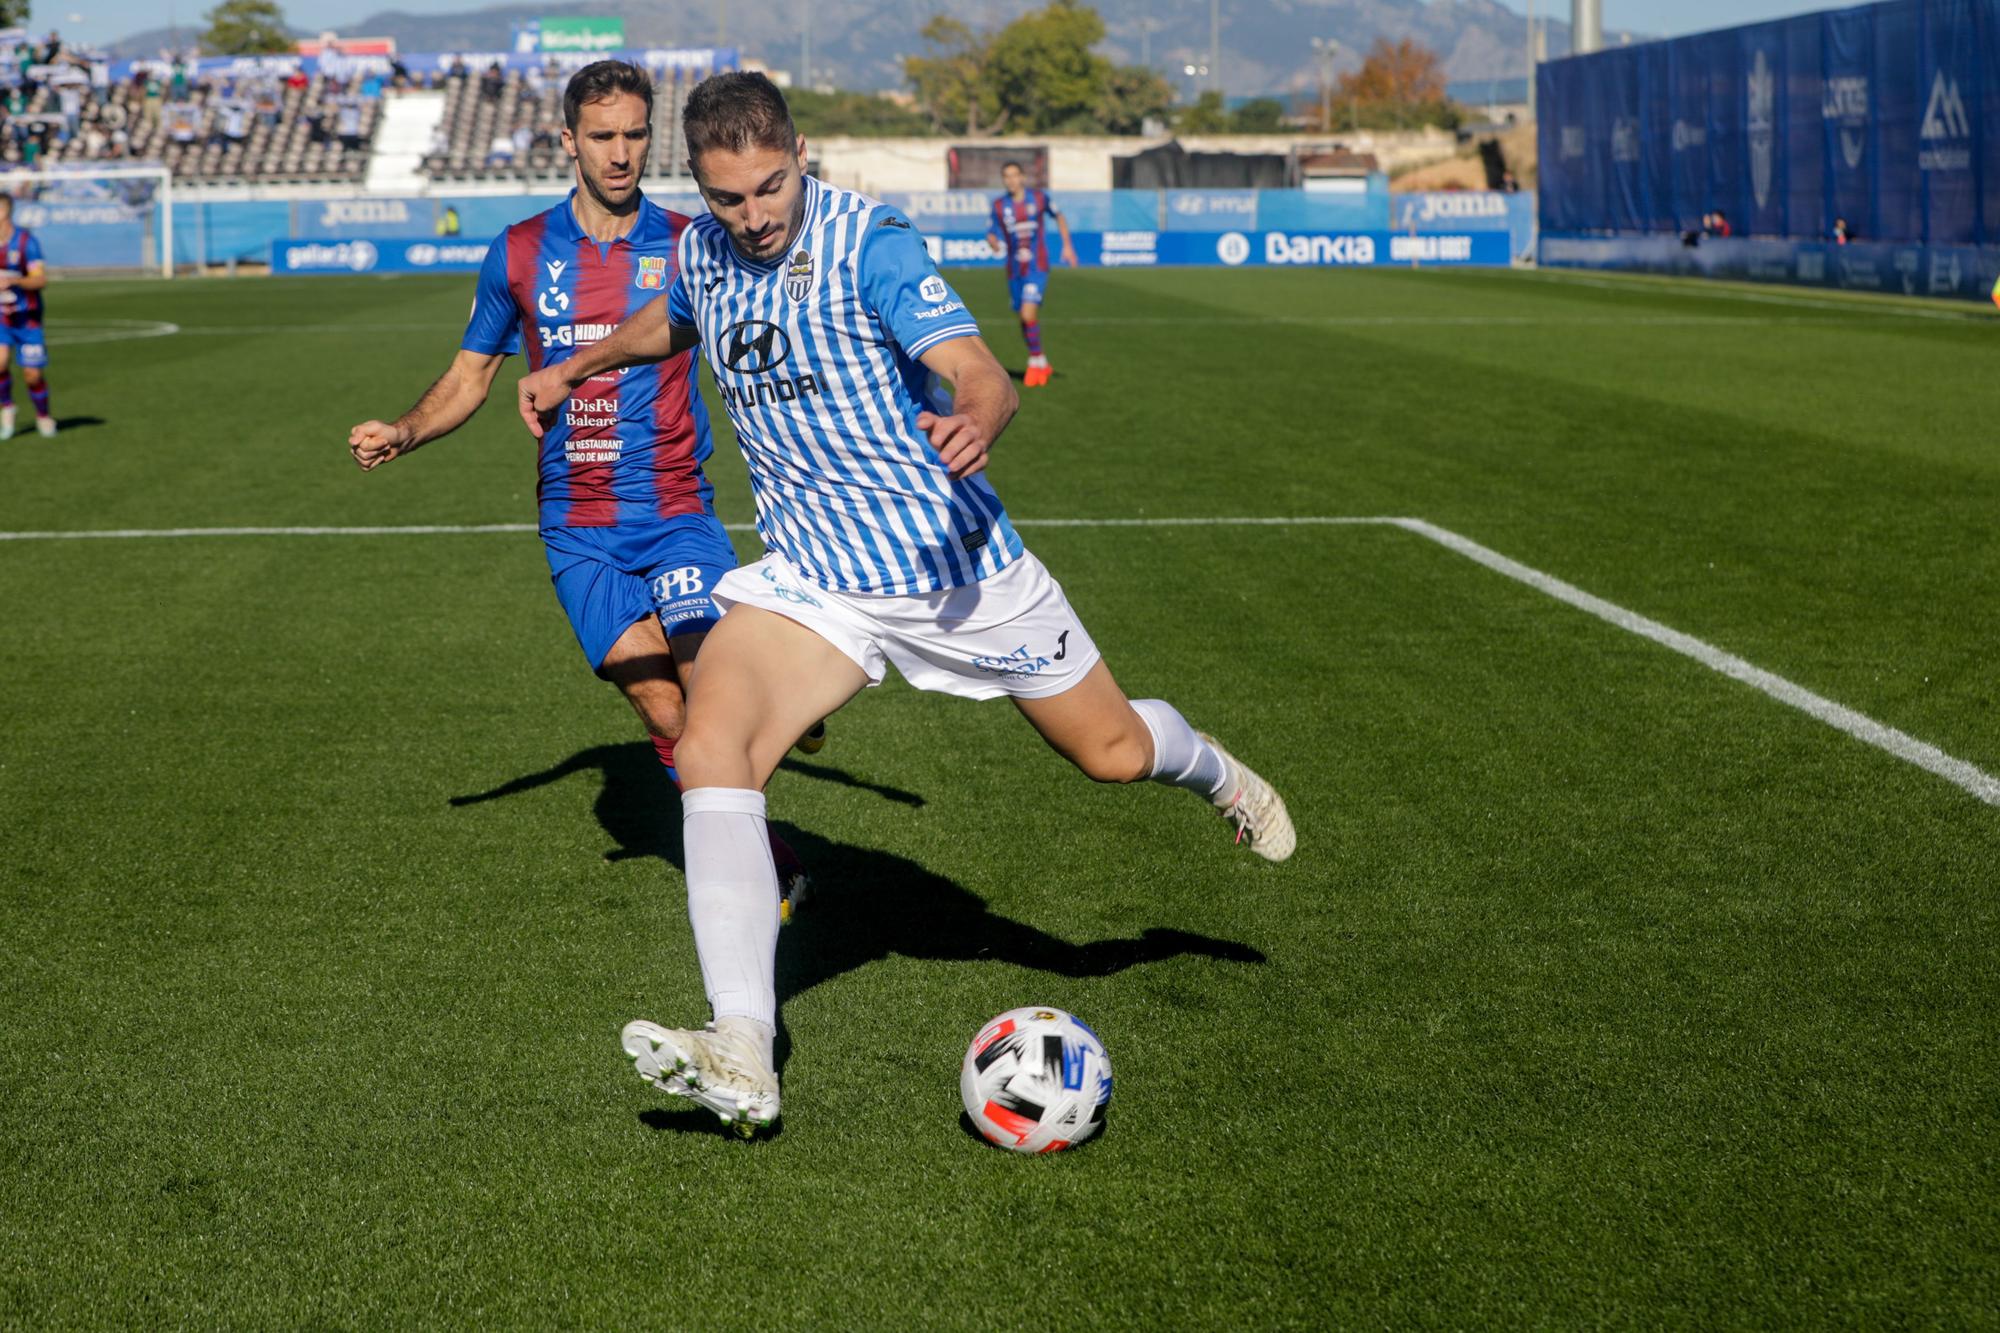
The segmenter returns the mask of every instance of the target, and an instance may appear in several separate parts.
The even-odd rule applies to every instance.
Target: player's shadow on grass
[[[815,896],[780,934],[775,980],[780,1003],[826,981],[895,954],[921,960],[1006,963],[1069,978],[1104,977],[1138,965],[1187,956],[1261,965],[1266,956],[1252,946],[1166,927],[1149,927],[1136,936],[1073,944],[1025,923],[992,913],[983,899],[957,883],[893,853],[833,841],[779,821],[777,828],[796,850],[811,874]],[[617,845],[603,855],[609,862],[653,855],[682,868],[680,826],[672,791],[648,742],[594,746],[540,772],[524,775],[485,792],[450,798],[453,806],[477,804],[534,790],[575,774],[598,771],[604,779],[594,807],[600,824]],[[785,769],[873,793],[913,808],[924,804],[922,796],[855,778],[833,767],[787,759]],[[641,1118],[656,1128],[685,1128],[705,1123],[706,1114],[658,1111]],[[781,1020],[778,1056],[781,1067],[789,1045]]]
[[[650,742],[631,742],[590,747],[547,769],[518,777],[487,791],[449,798],[455,808],[526,793],[579,773],[599,771],[603,779],[595,805],[596,818],[615,844],[602,854],[610,862],[655,856],[681,867],[680,822],[671,787]],[[919,809],[925,802],[919,794],[861,779],[834,767],[787,758],[780,766],[786,771],[872,793],[899,804]]]
[[[1164,927],[1149,928],[1136,937],[1074,944],[990,911],[984,900],[955,882],[892,853],[833,841],[778,821],[777,828],[799,854],[811,874],[816,899],[801,910],[794,924],[781,934],[776,981],[781,1000],[891,954],[938,961],[998,961],[1074,978],[1105,976],[1133,966],[1188,955],[1235,962],[1262,963],[1265,955],[1246,945]],[[576,774],[597,771],[603,776],[594,811],[615,846],[602,854],[609,862],[653,855],[682,868],[680,825],[671,789],[649,742],[594,746],[544,770],[516,778],[487,791],[450,798],[451,806],[474,805],[531,791]],[[899,804],[920,808],[925,801],[915,793],[866,781],[829,766],[786,759],[785,770],[871,792]]]

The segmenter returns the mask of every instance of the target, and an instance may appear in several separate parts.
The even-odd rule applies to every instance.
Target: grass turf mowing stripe
[[[1183,517],[1014,520],[1017,526],[1031,528],[1144,528],[1258,526],[1392,526],[1421,536],[1481,565],[1628,632],[1650,640],[1798,710],[1835,729],[1950,782],[1986,804],[2000,806],[2000,779],[1896,728],[1890,727],[1701,640],[1586,592],[1562,580],[1511,559],[1461,535],[1421,519],[1384,516],[1273,516],[1269,517]],[[398,527],[265,527],[0,533],[0,540],[270,536],[357,536],[512,533],[534,532],[530,524],[422,525]],[[725,524],[732,531],[752,531],[752,524]]]

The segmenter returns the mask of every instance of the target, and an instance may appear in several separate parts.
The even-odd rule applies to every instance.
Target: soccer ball
[[[1084,1142],[1102,1132],[1113,1085],[1111,1065],[1103,1043],[1089,1027],[1070,1014],[1053,1008],[1025,1007],[1002,1013],[983,1027],[967,1049],[961,1068],[961,1095],[966,1112],[979,1131],[994,1144],[1021,1153],[1054,1152]]]

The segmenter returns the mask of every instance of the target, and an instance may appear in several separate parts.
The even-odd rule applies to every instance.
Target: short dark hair
[[[1021,170],[1025,175],[1025,169],[1018,160],[1008,160],[1003,163],[1001,168],[1003,172],[1010,168],[1017,170]]]
[[[791,152],[797,141],[797,133],[782,93],[764,73],[731,71],[705,78],[691,93],[681,116],[690,159],[717,148],[741,154],[754,146]]]
[[[582,106],[621,94],[633,94],[644,101],[650,123],[654,102],[653,82],[643,69],[628,62],[616,60],[601,60],[582,67],[569,80],[563,96],[564,124],[571,132],[575,131]]]

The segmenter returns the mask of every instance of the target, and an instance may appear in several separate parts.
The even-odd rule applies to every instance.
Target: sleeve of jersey
[[[520,352],[520,315],[508,283],[507,266],[507,236],[505,232],[489,246],[478,278],[472,312],[461,346],[465,350],[488,355],[510,355]]]
[[[667,293],[669,322],[671,326],[689,328],[697,326],[691,298],[688,292],[684,275],[677,274]]]
[[[905,353],[914,358],[952,338],[978,335],[979,328],[957,293],[946,283],[932,263],[922,239],[906,219],[887,209],[870,214],[859,260],[861,291],[870,311],[879,318]]]
[[[32,233],[28,233],[24,239],[23,250],[23,263],[31,272],[35,265],[42,263],[44,258],[38,237]]]

